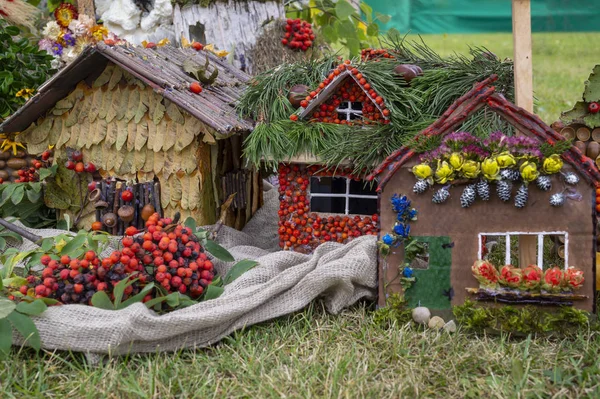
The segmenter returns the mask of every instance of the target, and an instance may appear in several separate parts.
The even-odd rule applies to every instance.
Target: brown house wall
[[[564,206],[556,208],[549,204],[550,195],[563,189],[563,184],[556,175],[552,178],[553,188],[548,192],[541,191],[533,183],[529,189],[529,199],[526,207],[522,209],[515,208],[513,199],[507,203],[502,202],[495,193],[495,184],[491,185],[491,200],[486,202],[478,200],[469,208],[461,208],[460,197],[464,186],[450,188],[451,196],[444,204],[433,204],[432,199],[433,192],[442,186],[438,185],[422,194],[413,193],[412,188],[415,182],[411,169],[415,162],[411,161],[400,169],[386,185],[381,195],[381,234],[391,231],[397,216],[392,210],[389,200],[394,193],[407,195],[418,212],[418,220],[411,223],[411,235],[416,236],[449,236],[454,245],[452,252],[451,282],[455,295],[452,300],[452,305],[462,304],[467,298],[466,287],[478,287],[478,283],[471,273],[471,266],[478,256],[478,232],[518,232],[566,231],[569,235],[568,248],[568,258],[569,266],[575,266],[583,270],[586,281],[579,293],[589,296],[587,300],[575,302],[575,306],[589,311],[593,310],[593,300],[595,244],[593,213],[595,202],[594,189],[582,179],[576,187],[583,197],[582,201],[567,200]],[[401,248],[388,256],[388,278],[397,275],[397,267],[401,263],[403,256]],[[380,259],[380,306],[385,303],[382,286],[386,277],[382,272],[382,259]],[[397,292],[401,287],[390,284],[387,292]],[[513,187],[513,198],[517,188],[516,183]],[[564,171],[572,170],[569,166],[565,165]]]

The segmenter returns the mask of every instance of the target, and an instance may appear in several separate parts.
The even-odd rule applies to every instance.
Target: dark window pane
[[[349,214],[368,215],[372,215],[377,213],[377,199],[349,198]]]
[[[362,109],[363,107],[361,102],[352,102],[351,105],[351,109],[354,110],[362,111]]]
[[[333,197],[335,198],[327,197],[311,197],[310,206],[310,212],[333,213],[338,213],[345,214],[345,198],[339,197]]]
[[[377,195],[376,190],[377,186],[377,182],[369,182],[362,180],[358,181],[352,180],[350,182],[350,194],[367,195]]]
[[[347,120],[347,115],[344,113],[338,113],[338,118],[340,121],[343,120]]]
[[[349,102],[343,102],[339,104],[338,109],[348,109],[350,104]]]
[[[311,177],[311,186],[310,188],[312,193],[325,193],[342,194],[346,193],[346,178],[317,177]]]
[[[351,113],[350,116],[350,120],[355,120],[360,119],[362,118],[362,114],[360,113]]]

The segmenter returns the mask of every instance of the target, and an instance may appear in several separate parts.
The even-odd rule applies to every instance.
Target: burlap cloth
[[[207,346],[218,341],[236,330],[299,310],[317,298],[322,298],[329,312],[336,313],[363,297],[374,298],[376,285],[376,239],[372,236],[361,237],[345,245],[334,243],[323,244],[311,255],[278,251],[277,223],[278,191],[267,185],[264,205],[242,232],[224,227],[220,230],[217,241],[231,252],[236,260],[255,258],[260,264],[227,286],[221,297],[160,316],[140,303],[119,311],[109,311],[82,305],[71,305],[52,307],[34,320],[39,331],[44,348],[97,353],[122,354],[132,352],[172,351],[182,348]],[[216,269],[222,276],[233,263],[215,262]],[[43,236],[58,235],[60,230],[32,230],[34,233]],[[32,243],[27,241],[20,247],[24,250],[33,247]],[[13,343],[19,345],[23,343],[17,333]]]

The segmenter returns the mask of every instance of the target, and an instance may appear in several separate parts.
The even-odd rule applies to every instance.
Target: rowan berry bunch
[[[308,48],[312,47],[315,36],[311,24],[300,19],[287,19],[285,27],[284,26],[285,32],[284,37],[281,41],[283,45],[293,50],[300,51],[307,51]]]
[[[390,55],[386,49],[363,49],[361,52],[361,57],[362,61],[371,60],[376,60],[383,58],[395,58],[391,55]]]
[[[50,157],[52,156],[52,152],[46,149],[38,159],[34,159],[31,163],[31,167],[23,167],[17,171],[19,177],[15,181],[15,183],[30,182],[35,182],[39,181],[39,175],[38,170],[42,168],[50,166]],[[0,183],[4,182],[2,178],[0,178]]]
[[[68,159],[65,164],[65,167],[70,170],[74,170],[77,173],[82,173],[86,172],[88,173],[92,173],[96,172],[97,168],[93,163],[89,162],[84,164],[83,161],[83,155],[80,151],[76,150],[74,151],[67,151],[67,157]]]

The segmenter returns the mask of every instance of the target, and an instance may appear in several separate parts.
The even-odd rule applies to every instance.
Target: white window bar
[[[324,193],[310,193],[311,199],[312,197],[333,198],[345,198],[345,209],[344,214],[348,215],[349,213],[350,198],[368,199],[376,199],[379,197],[376,195],[370,195],[350,194],[350,185],[351,179],[345,177],[346,181],[346,190],[344,194]]]
[[[565,269],[569,267],[568,258],[568,249],[569,239],[568,232],[562,231],[554,231],[550,232],[545,232],[541,233],[535,232],[512,232],[478,233],[478,259],[482,259],[483,255],[482,250],[482,240],[483,236],[505,236],[505,264],[511,264],[511,247],[510,240],[511,236],[533,235],[537,236],[537,262],[539,267],[543,268],[543,256],[544,236],[561,235],[565,237],[564,248],[565,248],[564,255],[564,261]]]
[[[361,118],[362,118],[362,110],[356,110],[352,109],[352,102],[350,101],[346,101],[339,104],[341,105],[336,109],[336,113],[345,115],[345,120],[347,121],[351,121],[351,115],[355,115]],[[342,105],[346,106],[342,108]]]

